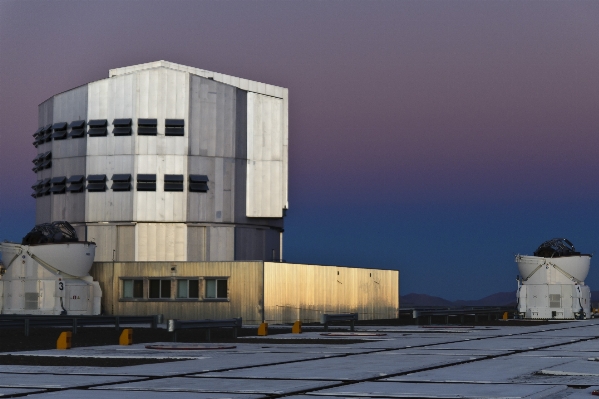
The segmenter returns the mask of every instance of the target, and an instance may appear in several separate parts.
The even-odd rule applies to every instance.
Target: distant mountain
[[[403,296],[401,296],[400,301],[400,306],[403,307],[429,306],[433,306],[454,307],[453,302],[439,297],[431,296],[424,294],[416,294],[414,293]]]
[[[450,307],[477,306],[516,306],[516,292],[499,292],[477,300],[462,300],[450,301],[443,298],[424,294],[417,294],[413,293],[400,297],[400,305],[402,308],[419,307]],[[599,291],[592,291],[591,294],[592,303],[596,305],[599,301]]]

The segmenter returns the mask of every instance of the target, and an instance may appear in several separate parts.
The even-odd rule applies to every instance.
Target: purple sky
[[[35,149],[30,143],[37,126],[37,105],[52,95],[107,76],[109,69],[161,59],[287,87],[290,92],[290,210],[286,225],[285,259],[292,261],[401,269],[401,293],[420,292],[456,299],[469,299],[515,288],[513,253],[531,253],[543,240],[564,235],[586,253],[599,249],[599,30],[599,1],[300,1],[142,1],[0,1],[0,9],[0,239],[19,239],[33,226],[34,200],[29,196],[35,177],[31,170]],[[599,272],[593,270],[586,283],[599,290]]]

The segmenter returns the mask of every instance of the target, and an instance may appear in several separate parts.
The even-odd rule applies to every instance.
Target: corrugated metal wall
[[[283,112],[283,99],[272,97],[250,92],[247,96],[247,156],[248,160],[247,173],[247,203],[246,213],[248,217],[282,217],[286,203],[284,202],[283,181],[288,177],[283,175],[283,141],[284,137]]]
[[[142,315],[163,314],[166,319],[219,319],[237,317],[242,317],[245,324],[256,324],[262,322],[262,293],[263,269],[262,262],[114,262],[95,262],[92,268],[91,273],[95,280],[99,281],[103,292],[102,305],[105,314],[136,315]],[[120,299],[122,290],[121,279],[129,277],[180,277],[199,277],[203,278],[212,277],[228,277],[228,300],[194,300],[190,301],[170,300],[160,300],[124,301]],[[176,271],[172,271],[173,266]]]
[[[277,323],[287,323],[299,320],[306,322],[318,322],[322,313],[358,313],[361,320],[392,318],[398,317],[399,303],[399,271],[297,264],[265,262],[264,301],[266,322]]]
[[[249,262],[94,262],[91,273],[95,280],[99,281],[103,292],[102,305],[106,314],[134,315],[164,314],[165,318],[193,319],[243,317],[245,324],[256,324],[264,320],[272,324],[289,323],[299,320],[306,322],[319,322],[321,313],[334,313],[357,312],[361,320],[397,318],[399,308],[399,272],[395,270],[385,270],[253,261]],[[228,300],[223,301],[205,300],[120,300],[122,290],[121,279],[137,277],[194,278],[228,277]]]

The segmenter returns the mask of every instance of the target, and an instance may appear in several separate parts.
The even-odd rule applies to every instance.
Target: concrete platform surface
[[[0,365],[0,396],[66,399],[104,399],[108,396],[139,399],[233,398],[363,398],[592,398],[592,392],[599,389],[599,361],[588,359],[599,358],[599,321],[588,320],[537,326],[510,326],[463,328],[452,327],[432,328],[425,326],[358,326],[357,332],[378,331],[387,335],[349,344],[322,344],[321,332],[311,331],[301,334],[276,334],[276,341],[237,344],[235,348],[220,350],[151,350],[140,344],[127,347],[111,346],[80,348],[64,351],[49,350],[45,351],[16,352],[12,355],[114,358],[177,358],[174,362],[148,364],[125,367],[28,366]]]

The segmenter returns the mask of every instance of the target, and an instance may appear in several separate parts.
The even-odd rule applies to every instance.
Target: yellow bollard
[[[301,334],[302,332],[302,322],[298,320],[298,321],[295,322],[292,327],[292,333],[295,334]]]
[[[119,339],[119,345],[131,345],[133,342],[132,338],[133,332],[134,331],[130,328],[126,328],[128,329],[123,329]]]
[[[71,342],[72,332],[68,331],[64,332],[61,332],[61,333],[57,341],[57,349],[62,350],[70,349],[71,347]]]
[[[503,316],[503,320],[508,320],[508,312],[504,312]]]
[[[259,326],[257,334],[259,336],[267,336],[268,334],[268,323],[263,323]]]

